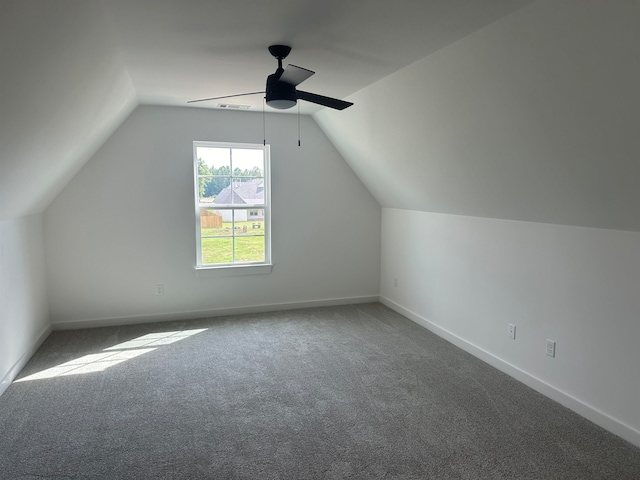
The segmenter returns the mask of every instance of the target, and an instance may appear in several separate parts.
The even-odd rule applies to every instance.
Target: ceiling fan
[[[297,86],[316,72],[290,64],[283,70],[282,65],[282,60],[287,57],[291,50],[291,46],[281,45],[270,45],[267,50],[278,60],[278,67],[275,72],[267,77],[266,87],[265,91],[254,92],[192,100],[186,103],[192,103],[236,97],[261,94],[265,94],[266,104],[277,109],[287,109],[295,106],[298,100],[302,100],[339,110],[342,110],[354,104],[353,103],[312,93],[296,90]]]

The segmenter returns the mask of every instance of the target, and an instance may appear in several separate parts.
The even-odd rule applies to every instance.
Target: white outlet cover
[[[546,355],[551,356],[549,357],[555,358],[555,352],[556,342],[551,340],[547,339],[546,344]]]

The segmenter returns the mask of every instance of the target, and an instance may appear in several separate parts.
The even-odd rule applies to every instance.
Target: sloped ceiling
[[[104,13],[97,2],[39,1],[21,1],[0,2],[0,220],[41,212],[54,198],[136,105],[136,95],[112,33],[107,27]]]
[[[328,0],[213,1],[185,0],[1,0],[0,9],[0,220],[41,212],[138,104],[183,105],[190,99],[262,90],[266,76],[274,71],[276,64],[265,48],[272,43],[291,44],[294,52],[285,60],[318,72],[303,84],[307,91],[343,98],[533,1],[529,0]],[[261,97],[240,97],[252,108],[262,108]],[[302,106],[302,114],[312,114],[319,109],[309,104]],[[195,106],[217,108],[217,102]]]
[[[325,110],[313,115],[323,130],[383,207],[623,230],[640,231],[640,134],[640,2],[624,0],[543,1],[531,4],[350,96],[357,106],[340,112]]]

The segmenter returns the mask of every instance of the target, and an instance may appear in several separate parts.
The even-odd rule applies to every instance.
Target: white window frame
[[[254,273],[269,273],[272,267],[271,252],[271,183],[270,160],[270,145],[203,141],[193,141],[194,196],[196,233],[196,270],[200,271],[231,272],[235,274]],[[201,207],[199,196],[197,147],[241,149],[253,149],[262,151],[264,160],[264,204],[246,205],[234,207],[226,206],[215,209],[236,210],[247,210],[247,215],[250,209],[264,209],[264,228],[265,256],[264,261],[256,262],[229,263],[219,264],[203,264],[202,259],[201,208],[212,209],[211,205]]]

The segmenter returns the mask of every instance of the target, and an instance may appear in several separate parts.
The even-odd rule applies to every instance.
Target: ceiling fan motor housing
[[[297,96],[295,86],[284,82],[278,82],[282,72],[277,70],[276,73],[269,75],[267,79],[266,90],[266,102],[270,107],[278,109],[287,109],[296,105],[297,101]]]

